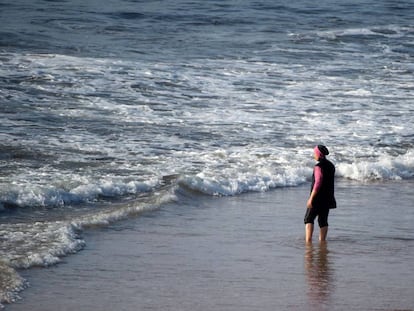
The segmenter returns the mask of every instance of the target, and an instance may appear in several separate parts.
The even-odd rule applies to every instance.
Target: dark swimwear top
[[[321,168],[321,183],[318,191],[313,200],[312,205],[317,208],[322,209],[331,209],[336,208],[336,201],[334,195],[334,182],[335,168],[333,164],[329,160],[325,159],[321,159],[315,166]],[[311,189],[311,193],[315,185],[315,172],[312,177],[312,182]]]

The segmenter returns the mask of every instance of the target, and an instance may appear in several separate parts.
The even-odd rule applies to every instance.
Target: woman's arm
[[[323,179],[322,169],[318,166],[315,166],[314,171],[315,182],[309,198],[307,204],[307,208],[312,208],[312,203],[315,196],[319,191],[321,187]]]

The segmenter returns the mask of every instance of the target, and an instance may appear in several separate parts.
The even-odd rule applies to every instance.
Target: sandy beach
[[[414,268],[412,264],[414,249],[413,182],[400,182],[364,185],[341,181],[337,185],[338,208],[331,213],[328,242],[322,245],[314,238],[312,245],[305,245],[302,221],[308,186],[280,189],[264,193],[254,193],[231,197],[214,198],[202,197],[195,201],[184,195],[180,206],[172,202],[158,210],[145,213],[136,218],[116,223],[108,227],[88,229],[83,233],[87,248],[77,254],[64,258],[60,264],[47,268],[36,268],[19,272],[29,281],[30,287],[20,294],[23,299],[5,307],[9,311],[26,310],[39,311],[66,310],[269,310],[414,310],[412,290],[414,283]]]

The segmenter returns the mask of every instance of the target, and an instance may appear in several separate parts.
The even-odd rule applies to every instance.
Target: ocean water
[[[11,302],[26,284],[15,269],[56,264],[63,256],[82,250],[85,244],[81,236],[83,228],[115,222],[181,199],[175,193],[186,188],[196,200],[201,196],[235,196],[248,192],[265,192],[273,189],[299,186],[309,181],[313,168],[312,149],[315,144],[325,143],[331,151],[330,157],[336,166],[338,179],[349,179],[364,184],[372,182],[389,183],[399,182],[414,178],[414,109],[412,103],[414,91],[414,3],[410,1],[298,1],[105,1],[28,1],[0,2],[0,289],[0,302]]]

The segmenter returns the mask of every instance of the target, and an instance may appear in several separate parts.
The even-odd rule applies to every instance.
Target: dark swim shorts
[[[307,208],[304,219],[304,224],[311,223],[313,224],[316,217],[317,215],[318,217],[318,223],[320,228],[328,226],[328,221],[329,209],[319,209],[314,207],[312,208]]]

